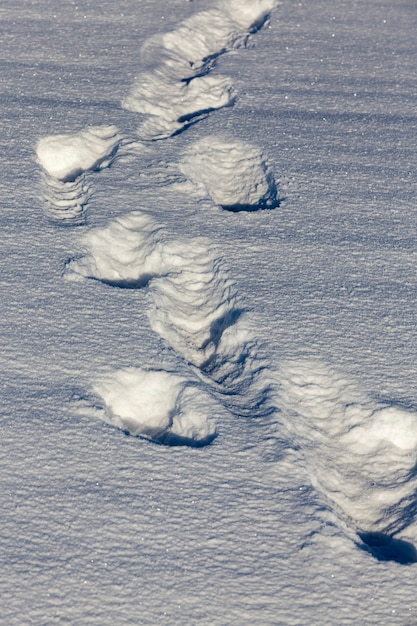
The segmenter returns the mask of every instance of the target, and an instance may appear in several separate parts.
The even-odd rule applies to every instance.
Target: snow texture
[[[215,203],[228,210],[234,211],[245,210],[255,210],[265,208],[273,208],[277,206],[277,190],[273,175],[268,168],[263,155],[261,149],[248,143],[221,136],[210,136],[202,139],[193,144],[180,163],[180,169],[195,186],[196,191],[200,191],[203,196],[208,195]]]
[[[2,0],[5,50],[0,56],[1,111],[5,132],[1,135],[2,319],[2,409],[0,622],[8,625],[65,623],[104,626],[115,624],[304,625],[410,626],[416,623],[417,461],[416,359],[415,122],[416,12],[413,2],[319,1],[281,3],[278,22],[257,35],[255,48],[247,45],[252,34],[268,23],[274,0],[169,1],[76,2]],[[33,146],[42,172],[44,208],[51,221],[40,225]],[[280,211],[253,211],[278,205],[273,170],[282,173]],[[126,140],[139,121],[140,138],[169,140],[146,144]],[[124,105],[140,116],[127,114],[119,103],[136,71],[137,79]],[[227,216],[212,204],[241,212]],[[96,208],[86,224],[86,205]],[[138,67],[136,47],[144,41]]]
[[[74,135],[53,135],[44,137],[39,140],[36,149],[37,161],[44,168],[43,183],[43,193],[46,213],[51,219],[66,225],[82,224],[85,220],[85,207],[92,191],[85,180],[84,174],[88,171],[102,169],[109,166],[113,162],[122,139],[117,126],[109,126],[92,126]]]

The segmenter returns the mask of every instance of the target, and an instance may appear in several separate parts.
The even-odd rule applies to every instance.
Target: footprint
[[[167,138],[176,134],[205,117],[212,111],[232,105],[236,96],[232,79],[222,76],[205,76],[196,78],[190,82],[175,82],[162,75],[142,74],[128,96],[121,105],[127,110],[147,114],[151,116],[140,126],[137,132],[140,138],[144,140],[158,140]]]
[[[39,140],[36,149],[37,161],[42,167],[44,171],[42,180],[43,186],[43,197],[47,216],[57,222],[66,225],[84,224],[86,216],[86,205],[91,194],[91,190],[85,179],[85,172],[102,169],[109,166],[113,161],[123,139],[116,126],[92,126],[74,135],[53,135],[44,137]]]
[[[94,415],[134,436],[141,436],[168,445],[179,445],[200,446],[210,444],[216,435],[216,426],[213,416],[219,413],[218,403],[207,394],[199,382],[165,370],[138,368],[125,368],[104,375],[92,385],[93,394],[102,399],[103,405],[89,410],[88,406],[78,412]]]
[[[140,138],[148,140],[160,140],[176,134],[204,117],[210,112],[233,104],[236,96],[231,79],[223,76],[207,76],[219,57],[228,51],[245,45],[250,33],[262,25],[276,3],[272,0],[259,0],[250,3],[244,0],[243,4],[234,2],[220,2],[218,9],[198,13],[184,21],[173,31],[151,37],[142,47],[141,56],[142,66],[146,69],[137,78],[128,96],[123,100],[122,105],[125,109],[152,116],[139,127],[138,132]]]
[[[217,135],[203,138],[192,145],[188,150],[179,165],[180,169],[193,185],[194,194],[210,197],[214,203],[230,211],[253,210],[277,207],[279,203],[277,197],[277,187],[273,176],[266,163],[261,150],[257,147],[245,142]]]
[[[254,32],[263,26],[268,19],[272,10],[280,4],[280,0],[219,0],[219,7],[223,11],[242,28],[250,32]]]
[[[169,273],[169,261],[164,253],[166,234],[164,227],[156,222],[146,213],[136,211],[124,215],[111,222],[107,227],[91,229],[81,238],[80,244],[88,252],[80,257],[69,261],[66,268],[66,278],[75,281],[83,278],[93,278],[107,284],[124,288],[140,288],[148,285],[150,279]]]
[[[146,214],[134,212],[117,219],[106,228],[89,230],[80,241],[87,254],[68,263],[66,277],[71,280],[94,278],[111,285],[123,288],[139,288],[149,286],[151,304],[148,315],[151,326],[177,354],[201,373],[201,377],[222,399],[223,404],[231,411],[240,415],[263,415],[271,411],[269,385],[266,374],[267,369],[259,356],[259,347],[245,323],[242,306],[237,295],[235,285],[228,276],[224,262],[207,238],[172,240],[168,237],[162,225],[156,223]]]
[[[398,406],[379,403],[360,391],[357,385],[330,367],[320,362],[307,360],[288,362],[282,366],[280,374],[280,404],[287,422],[286,426],[296,445],[301,447],[314,486],[324,493],[343,517],[349,520],[363,541],[373,548],[379,543],[379,548],[385,544],[391,550],[393,537],[398,533],[409,530],[415,519],[417,511],[417,414]]]
[[[158,67],[163,69],[164,73],[173,80],[186,81],[205,74],[213,68],[218,57],[229,50],[244,46],[250,34],[242,29],[223,10],[215,9],[197,13],[185,20],[174,30],[167,33],[154,35],[143,44],[141,51],[141,61],[143,65],[154,71]]]

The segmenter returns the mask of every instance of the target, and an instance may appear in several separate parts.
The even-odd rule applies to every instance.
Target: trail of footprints
[[[116,219],[104,228],[88,229],[79,240],[84,253],[67,263],[65,275],[68,280],[94,279],[119,288],[149,289],[151,305],[147,313],[151,327],[187,364],[189,375],[156,367],[125,368],[100,377],[93,384],[93,391],[98,400],[89,412],[126,431],[166,444],[207,445],[216,435],[216,425],[211,415],[227,411],[238,416],[272,416],[280,411],[280,419],[271,422],[287,437],[288,445],[300,450],[313,484],[377,557],[409,562],[417,560],[414,553],[395,548],[396,535],[413,537],[417,506],[417,419],[415,413],[376,402],[357,391],[359,387],[325,364],[308,360],[283,363],[276,374],[261,358],[258,343],[248,329],[237,290],[217,249],[207,238],[171,238],[166,228],[144,212],[134,211]],[[245,46],[249,36],[264,24],[278,0],[220,0],[214,10],[201,12],[184,21],[173,31],[150,38],[141,49],[142,71],[121,106],[147,116],[138,127],[137,138],[126,137],[114,126],[92,126],[76,134],[44,137],[38,142],[36,153],[43,170],[42,187],[46,215],[60,225],[85,225],[88,201],[92,191],[89,173],[107,167],[122,155],[147,151],[144,143],[172,136],[219,108],[233,104],[237,94],[230,78],[209,73],[220,56],[230,50]],[[192,145],[175,166],[188,179],[184,187],[192,196],[210,198],[214,204],[231,211],[273,209],[279,205],[276,182],[259,147],[219,135],[206,137]]]

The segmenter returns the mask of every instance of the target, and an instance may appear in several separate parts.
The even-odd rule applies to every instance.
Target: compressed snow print
[[[205,445],[211,442],[216,435],[216,426],[212,415],[219,412],[219,408],[215,400],[207,394],[198,382],[188,380],[182,376],[163,370],[136,368],[127,368],[107,374],[93,385],[93,392],[103,400],[105,406],[97,411],[97,415],[107,422],[135,436],[142,436],[167,445]]]
[[[215,9],[208,11],[200,12],[185,20],[174,30],[170,32],[156,35],[147,40],[141,49],[141,60],[144,65],[154,69],[159,66],[163,66],[167,75],[176,80],[186,80],[205,74],[213,67],[218,57],[229,50],[245,45],[249,34],[241,29],[223,10]]]
[[[114,159],[122,139],[121,135],[116,126],[92,126],[74,135],[53,135],[44,137],[39,140],[36,149],[37,160],[44,170],[43,181],[43,194],[46,214],[52,219],[63,224],[82,224],[85,220],[85,207],[90,196],[90,190],[85,180],[84,175],[86,171],[101,169],[109,166]]]
[[[152,116],[139,127],[138,133],[141,138],[147,140],[163,139],[176,134],[191,124],[197,122],[210,112],[233,104],[236,96],[232,80],[222,76],[207,76],[219,56],[230,50],[245,45],[251,31],[255,30],[263,24],[276,2],[269,0],[239,5],[235,2],[221,2],[216,9],[198,13],[183,22],[173,31],[151,37],[144,45],[141,52],[141,63],[145,70],[138,75],[128,96],[123,100],[122,105],[125,109]]]
[[[230,211],[251,210],[276,207],[278,203],[277,196],[277,187],[272,173],[269,169],[260,148],[245,142],[221,136],[209,136],[194,143],[187,152],[180,163],[180,169],[193,185],[195,192],[203,196],[208,196],[218,205]]]
[[[124,109],[151,115],[141,126],[138,132],[142,140],[151,140],[164,139],[176,134],[188,126],[198,121],[207,115],[211,111],[232,105],[235,99],[235,92],[232,79],[222,76],[205,76],[196,78],[190,82],[174,82],[166,77],[147,73],[141,75],[123,104]]]
[[[239,301],[234,283],[229,277],[223,260],[209,240],[204,238],[171,240],[162,226],[144,213],[134,212],[116,219],[104,228],[92,229],[83,236],[80,243],[87,253],[67,263],[66,278],[73,281],[89,277],[120,288],[140,288],[150,286],[151,304],[148,315],[151,326],[177,354],[199,370],[220,394],[224,394],[226,406],[240,414],[257,415],[270,411],[269,400],[269,384],[266,380],[265,367],[259,358],[257,344],[242,319],[243,308]]]
[[[136,211],[120,217],[112,222],[106,228],[90,229],[81,239],[81,246],[86,250],[86,254],[76,259],[71,260],[67,265],[66,279],[77,280],[83,277],[88,278],[94,278],[108,284],[121,287],[138,288],[146,286],[151,278],[166,274],[170,268],[170,260],[165,251],[166,245],[166,234],[163,226],[154,221],[147,213]]]
[[[294,443],[301,447],[313,484],[324,493],[346,519],[350,520],[362,538],[390,537],[406,529],[414,522],[417,509],[417,477],[415,471],[417,460],[417,415],[398,406],[379,403],[362,393],[356,384],[322,362],[306,360],[284,363],[280,375],[280,403],[287,420],[287,428],[294,438]]]
[[[91,186],[87,181],[84,176],[79,176],[74,182],[63,182],[43,172],[42,175],[42,192],[45,215],[59,225],[70,226],[81,225],[85,223],[86,217],[86,206],[91,196],[92,192]]]
[[[249,31],[253,31],[259,29],[265,22],[274,8],[278,6],[280,0],[219,0],[219,7],[235,22],[242,28]]]
[[[269,402],[269,384],[265,375],[265,366],[259,358],[259,349],[256,341],[245,324],[244,309],[236,291],[235,283],[230,279],[224,261],[206,238],[171,242],[167,248],[171,261],[172,270],[163,277],[154,279],[150,285],[152,303],[148,315],[151,326],[169,345],[189,363],[197,367],[224,397],[223,401],[232,412],[253,416],[268,413],[271,409]]]

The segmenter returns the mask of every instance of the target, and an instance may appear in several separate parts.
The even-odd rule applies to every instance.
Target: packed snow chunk
[[[221,336],[225,328],[233,324],[237,303],[234,283],[229,278],[224,268],[224,263],[212,252],[210,242],[202,237],[191,240],[170,242],[165,251],[171,270],[169,274],[154,281],[151,286],[153,305],[148,314],[153,329],[161,335],[173,349],[199,368],[210,359],[216,351]]]
[[[282,369],[280,394],[281,406],[288,418],[287,427],[303,450],[313,482],[353,523],[359,533],[381,533],[390,536],[407,528],[414,520],[417,509],[417,476],[415,470],[417,462],[417,414],[396,406],[382,404],[374,401],[360,391],[356,385],[325,364],[314,361],[286,363]]]
[[[116,126],[92,126],[74,135],[54,135],[41,138],[38,143],[36,149],[37,159],[40,164],[50,176],[64,182],[74,181],[81,173],[91,170],[108,166],[112,160],[122,139]]]
[[[265,208],[273,208],[278,205],[277,196],[277,187],[273,176],[266,163],[261,150],[257,147],[242,141],[215,135],[203,138],[192,145],[183,158],[180,164],[180,169],[194,186],[196,193],[207,195],[217,204],[228,210],[234,211],[245,210],[255,210]]]
[[[218,76],[205,76],[196,78],[188,83],[168,80],[165,76],[157,72],[141,74],[129,95],[121,105],[128,110],[153,116],[142,125],[138,132],[141,138],[150,140],[166,138],[179,132],[184,128],[205,116],[210,112],[233,104],[235,97],[233,82],[228,77]]]
[[[176,445],[202,445],[210,443],[216,435],[216,426],[212,416],[218,409],[217,404],[203,389],[197,382],[188,380],[182,376],[167,371],[136,368],[128,368],[106,375],[93,386],[93,391],[103,399],[105,407],[102,417],[105,421],[122,429],[135,436],[143,436],[165,444]]]
[[[197,13],[180,24],[178,28],[170,32],[156,35],[147,40],[141,49],[141,60],[144,67],[154,70],[159,66],[160,70],[175,80],[186,80],[209,71],[217,58],[228,50],[244,45],[249,34],[242,32],[232,20],[221,11],[216,10]]]
[[[90,229],[81,240],[81,244],[86,252],[81,258],[71,260],[68,264],[66,278],[77,281],[77,277],[94,278],[106,283],[122,287],[141,287],[146,285],[151,278],[165,274],[169,268],[169,259],[166,259],[163,227],[146,214],[142,212],[132,212],[114,220],[110,225],[104,228]]]
[[[258,29],[264,24],[272,10],[279,4],[279,0],[219,0],[219,8],[223,11],[242,28],[249,31],[254,31]]]

